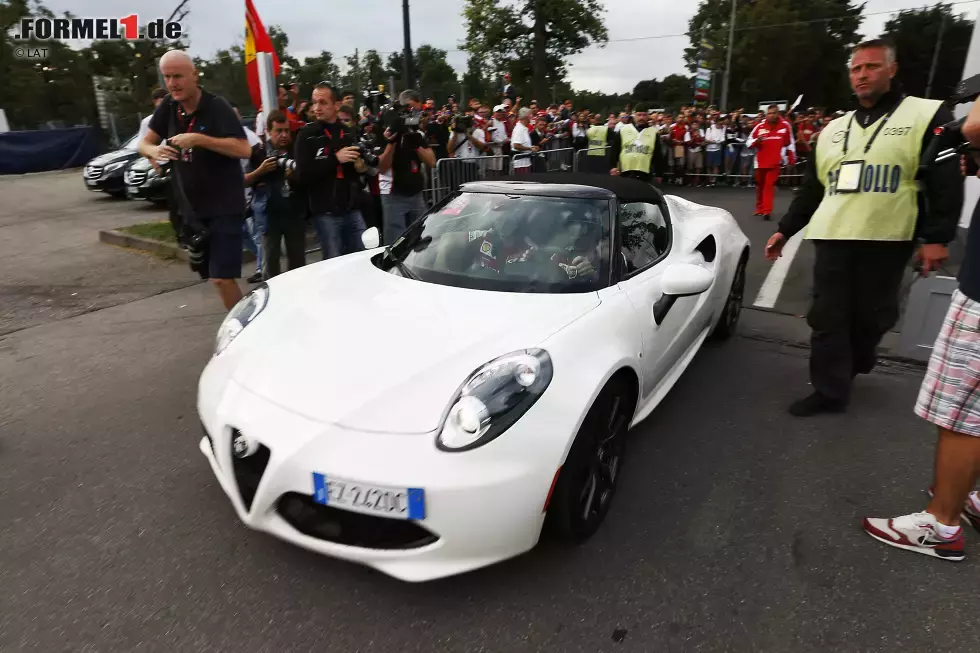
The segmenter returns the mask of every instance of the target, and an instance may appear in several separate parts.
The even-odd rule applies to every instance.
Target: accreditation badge
[[[859,192],[861,187],[862,176],[864,169],[864,160],[858,161],[846,161],[841,164],[837,175],[835,189],[837,193],[852,193]]]

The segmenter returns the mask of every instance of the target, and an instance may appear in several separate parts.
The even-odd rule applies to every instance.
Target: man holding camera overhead
[[[382,176],[390,171],[392,179],[390,193],[381,195],[382,207],[382,232],[384,245],[390,245],[412,223],[424,214],[426,207],[423,197],[425,182],[422,164],[435,168],[436,164],[435,153],[428,142],[423,125],[405,126],[404,114],[410,112],[413,117],[419,115],[423,108],[421,94],[414,90],[405,90],[398,97],[398,107],[392,107],[381,117],[385,124],[384,138],[388,141],[381,156],[378,171]]]
[[[793,203],[766,246],[765,257],[775,262],[788,239],[803,229],[815,245],[813,302],[807,318],[812,330],[810,364],[812,394],[791,404],[788,412],[797,417],[845,411],[854,377],[869,373],[875,367],[877,344],[899,318],[899,291],[910,257],[915,253],[922,276],[939,269],[948,256],[946,245],[954,238],[963,200],[963,182],[954,159],[919,170],[922,156],[931,143],[934,129],[952,120],[952,113],[938,101],[906,96],[892,84],[897,71],[894,46],[880,39],[862,43],[853,48],[849,65],[850,82],[859,102],[857,109],[830,123],[817,138],[814,160]]]
[[[313,88],[312,105],[316,120],[306,125],[298,132],[295,153],[295,168],[290,180],[305,195],[308,210],[312,217],[324,259],[363,250],[361,236],[366,229],[364,219],[359,209],[360,189],[359,176],[368,169],[360,159],[356,130],[346,126],[337,119],[342,100],[335,87],[327,82],[320,82]]]

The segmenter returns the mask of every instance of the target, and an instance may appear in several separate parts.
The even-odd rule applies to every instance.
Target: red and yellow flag
[[[257,13],[251,0],[245,0],[246,17],[245,46],[245,60],[247,80],[253,105],[257,108],[262,104],[256,55],[258,53],[267,52],[272,54],[274,75],[279,76],[280,64],[272,42]]]

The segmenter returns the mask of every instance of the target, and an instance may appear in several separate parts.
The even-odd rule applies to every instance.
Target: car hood
[[[521,349],[538,346],[550,336],[600,304],[597,293],[557,295],[506,293],[462,289],[410,280],[381,271],[371,263],[371,251],[319,263],[272,280],[268,306],[244,334],[249,336],[234,355],[242,359],[233,372],[235,381],[272,402],[310,418],[361,431],[397,433],[426,433],[437,429],[456,392],[473,371],[494,358]]]
[[[92,159],[87,165],[92,166],[104,166],[117,161],[122,161],[135,158],[140,155],[137,150],[122,149],[103,154]]]

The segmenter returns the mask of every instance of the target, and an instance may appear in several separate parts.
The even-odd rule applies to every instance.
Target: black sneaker
[[[763,214],[762,216],[764,221],[771,221],[771,219],[772,219],[770,214]]]
[[[259,283],[263,281],[263,276],[261,272],[257,272],[246,279],[249,284],[255,284]]]
[[[841,413],[846,411],[846,402],[829,398],[819,393],[815,392],[810,395],[791,404],[789,408],[789,413],[794,416],[799,417],[807,417],[823,413]]]

